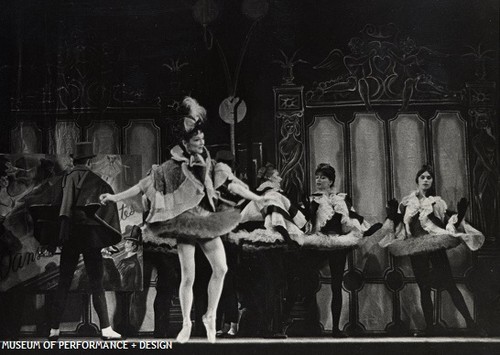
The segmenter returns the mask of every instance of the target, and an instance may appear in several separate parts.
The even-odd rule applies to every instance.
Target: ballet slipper
[[[111,328],[111,326],[104,328],[101,331],[101,338],[104,340],[117,340],[122,339],[122,336]]]

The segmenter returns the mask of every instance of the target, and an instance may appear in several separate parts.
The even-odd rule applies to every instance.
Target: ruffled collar
[[[436,196],[423,197],[422,199],[419,199],[419,191],[417,190],[411,193],[402,200],[402,205],[406,206],[406,210],[405,215],[409,214],[414,215],[424,210],[428,210],[430,207],[430,212],[432,212],[432,205],[437,201],[441,199]]]
[[[342,215],[342,221],[346,221],[349,216],[349,211],[345,201],[347,194],[345,193],[337,193],[333,191],[328,193],[317,193],[312,195],[312,200],[319,204],[316,214],[316,224],[315,228],[317,232],[318,231],[325,226],[328,221],[332,218],[335,213],[338,213]]]
[[[206,166],[207,162],[210,161],[210,155],[207,149],[204,146],[204,152],[201,154],[189,154],[179,145],[177,145],[172,148],[170,152],[173,160],[185,163],[190,167],[197,166]]]
[[[266,181],[260,185],[256,190],[259,191],[270,190],[280,192],[282,191],[279,183],[274,183],[270,181]]]
[[[333,205],[343,202],[344,202],[347,195],[346,193],[339,193],[335,191],[331,191],[326,193],[321,192],[317,192],[312,195],[312,200],[313,200],[319,203],[329,203]]]
[[[421,199],[419,199],[419,191],[417,190],[411,193],[403,199],[401,203],[406,207],[405,213],[403,218],[404,224],[408,225],[413,217],[419,214],[419,218],[421,222],[425,222],[428,215],[434,212],[434,206],[437,202],[441,203],[442,199],[438,196],[434,196],[424,197]]]

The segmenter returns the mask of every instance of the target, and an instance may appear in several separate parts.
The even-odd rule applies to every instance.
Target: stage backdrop
[[[0,260],[0,292],[7,291],[38,292],[56,288],[58,280],[60,252],[59,247],[54,254],[47,253],[33,236],[33,224],[26,201],[30,195],[44,188],[50,180],[71,167],[71,159],[66,156],[58,156],[39,154],[8,154],[0,156],[0,165],[5,167],[5,172],[1,178],[0,193]],[[123,238],[117,245],[102,250],[104,261],[104,285],[106,290],[134,291],[142,290],[143,267],[142,246],[138,248],[136,255],[124,248],[125,241]],[[142,175],[141,155],[99,155],[92,160],[91,170],[97,174],[111,186],[115,192],[123,191],[138,182]],[[117,203],[123,237],[130,234],[133,225],[142,223],[142,207],[140,199]],[[85,292],[89,287],[82,257],[81,256],[70,289]]]

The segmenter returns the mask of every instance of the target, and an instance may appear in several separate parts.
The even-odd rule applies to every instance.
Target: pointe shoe
[[[210,343],[215,343],[216,341],[216,336],[215,317],[213,316],[207,316],[206,314],[202,316],[202,321],[206,329],[207,338]]]
[[[176,338],[176,341],[179,343],[185,343],[188,341],[189,341],[191,334],[192,324],[190,320],[188,324],[188,322],[183,322],[183,326],[181,330],[178,334]]]
[[[122,336],[111,328],[111,326],[104,328],[101,331],[101,336],[102,340],[117,340],[122,339]]]
[[[57,341],[59,339],[60,333],[60,329],[56,329],[52,328],[50,331],[48,338],[49,341]]]

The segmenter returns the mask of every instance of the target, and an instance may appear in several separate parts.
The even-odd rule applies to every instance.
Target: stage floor
[[[256,355],[279,354],[356,354],[363,355],[382,354],[457,355],[461,354],[482,355],[493,355],[500,354],[500,337],[479,338],[475,337],[409,337],[345,338],[341,339],[327,338],[298,338],[276,339],[248,338],[220,339],[214,344],[209,344],[205,338],[193,338],[186,344],[178,344],[172,339],[158,339],[142,337],[136,338],[128,338],[121,342],[105,342],[96,337],[61,337],[59,342],[53,344],[51,351],[42,349],[50,346],[44,338],[30,338],[20,338],[17,342],[6,343],[0,340],[0,353],[27,353],[34,354],[38,351],[46,353],[69,353],[76,354],[82,352],[117,354],[126,352],[146,354],[150,353],[177,354],[252,354]],[[31,347],[37,343],[41,345],[39,350],[28,350],[24,349],[11,350],[6,346]]]

